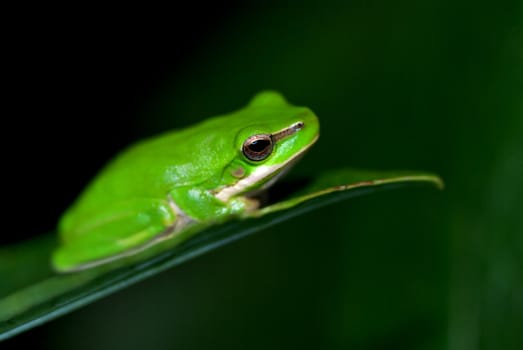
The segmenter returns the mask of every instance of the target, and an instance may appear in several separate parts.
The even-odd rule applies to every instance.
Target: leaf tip
[[[421,181],[426,181],[432,183],[438,190],[442,190],[445,188],[445,184],[443,180],[440,176],[433,174],[427,174],[425,175],[421,175],[420,178]]]

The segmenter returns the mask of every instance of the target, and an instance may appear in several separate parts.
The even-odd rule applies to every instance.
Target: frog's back
[[[204,122],[197,127],[173,131],[139,142],[127,148],[118,155],[103,168],[85,189],[73,205],[65,214],[70,216],[83,215],[90,212],[94,212],[113,204],[128,200],[149,198],[166,199],[168,192],[174,188],[203,182],[213,175],[216,170],[222,168],[233,156],[231,152],[230,140],[222,134],[214,132],[211,122]],[[213,156],[218,152],[222,156],[218,158]],[[216,164],[221,162],[225,164]]]

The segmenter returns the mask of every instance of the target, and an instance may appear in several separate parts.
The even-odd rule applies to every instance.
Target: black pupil
[[[263,151],[270,145],[270,140],[260,139],[252,142],[248,146],[250,150],[254,152],[259,153]]]

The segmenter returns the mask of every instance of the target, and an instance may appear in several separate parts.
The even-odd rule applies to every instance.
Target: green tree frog
[[[177,235],[196,225],[202,226],[220,223],[233,218],[239,218],[259,209],[258,194],[272,184],[315,143],[319,135],[319,124],[316,116],[309,108],[290,105],[278,92],[264,91],[253,97],[246,107],[226,115],[211,118],[191,127],[166,133],[137,143],[126,149],[104,167],[62,217],[59,222],[60,245],[52,255],[53,268],[60,272],[76,271],[107,263],[123,257],[135,254],[161,241]]]

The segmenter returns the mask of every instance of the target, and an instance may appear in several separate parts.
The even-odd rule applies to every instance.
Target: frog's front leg
[[[170,198],[173,206],[178,217],[184,217],[188,220],[199,222],[220,222],[234,216],[241,216],[243,213],[251,211],[257,208],[259,204],[257,200],[244,197],[231,198],[224,202],[216,197],[213,191],[196,187],[180,187],[170,191]]]

